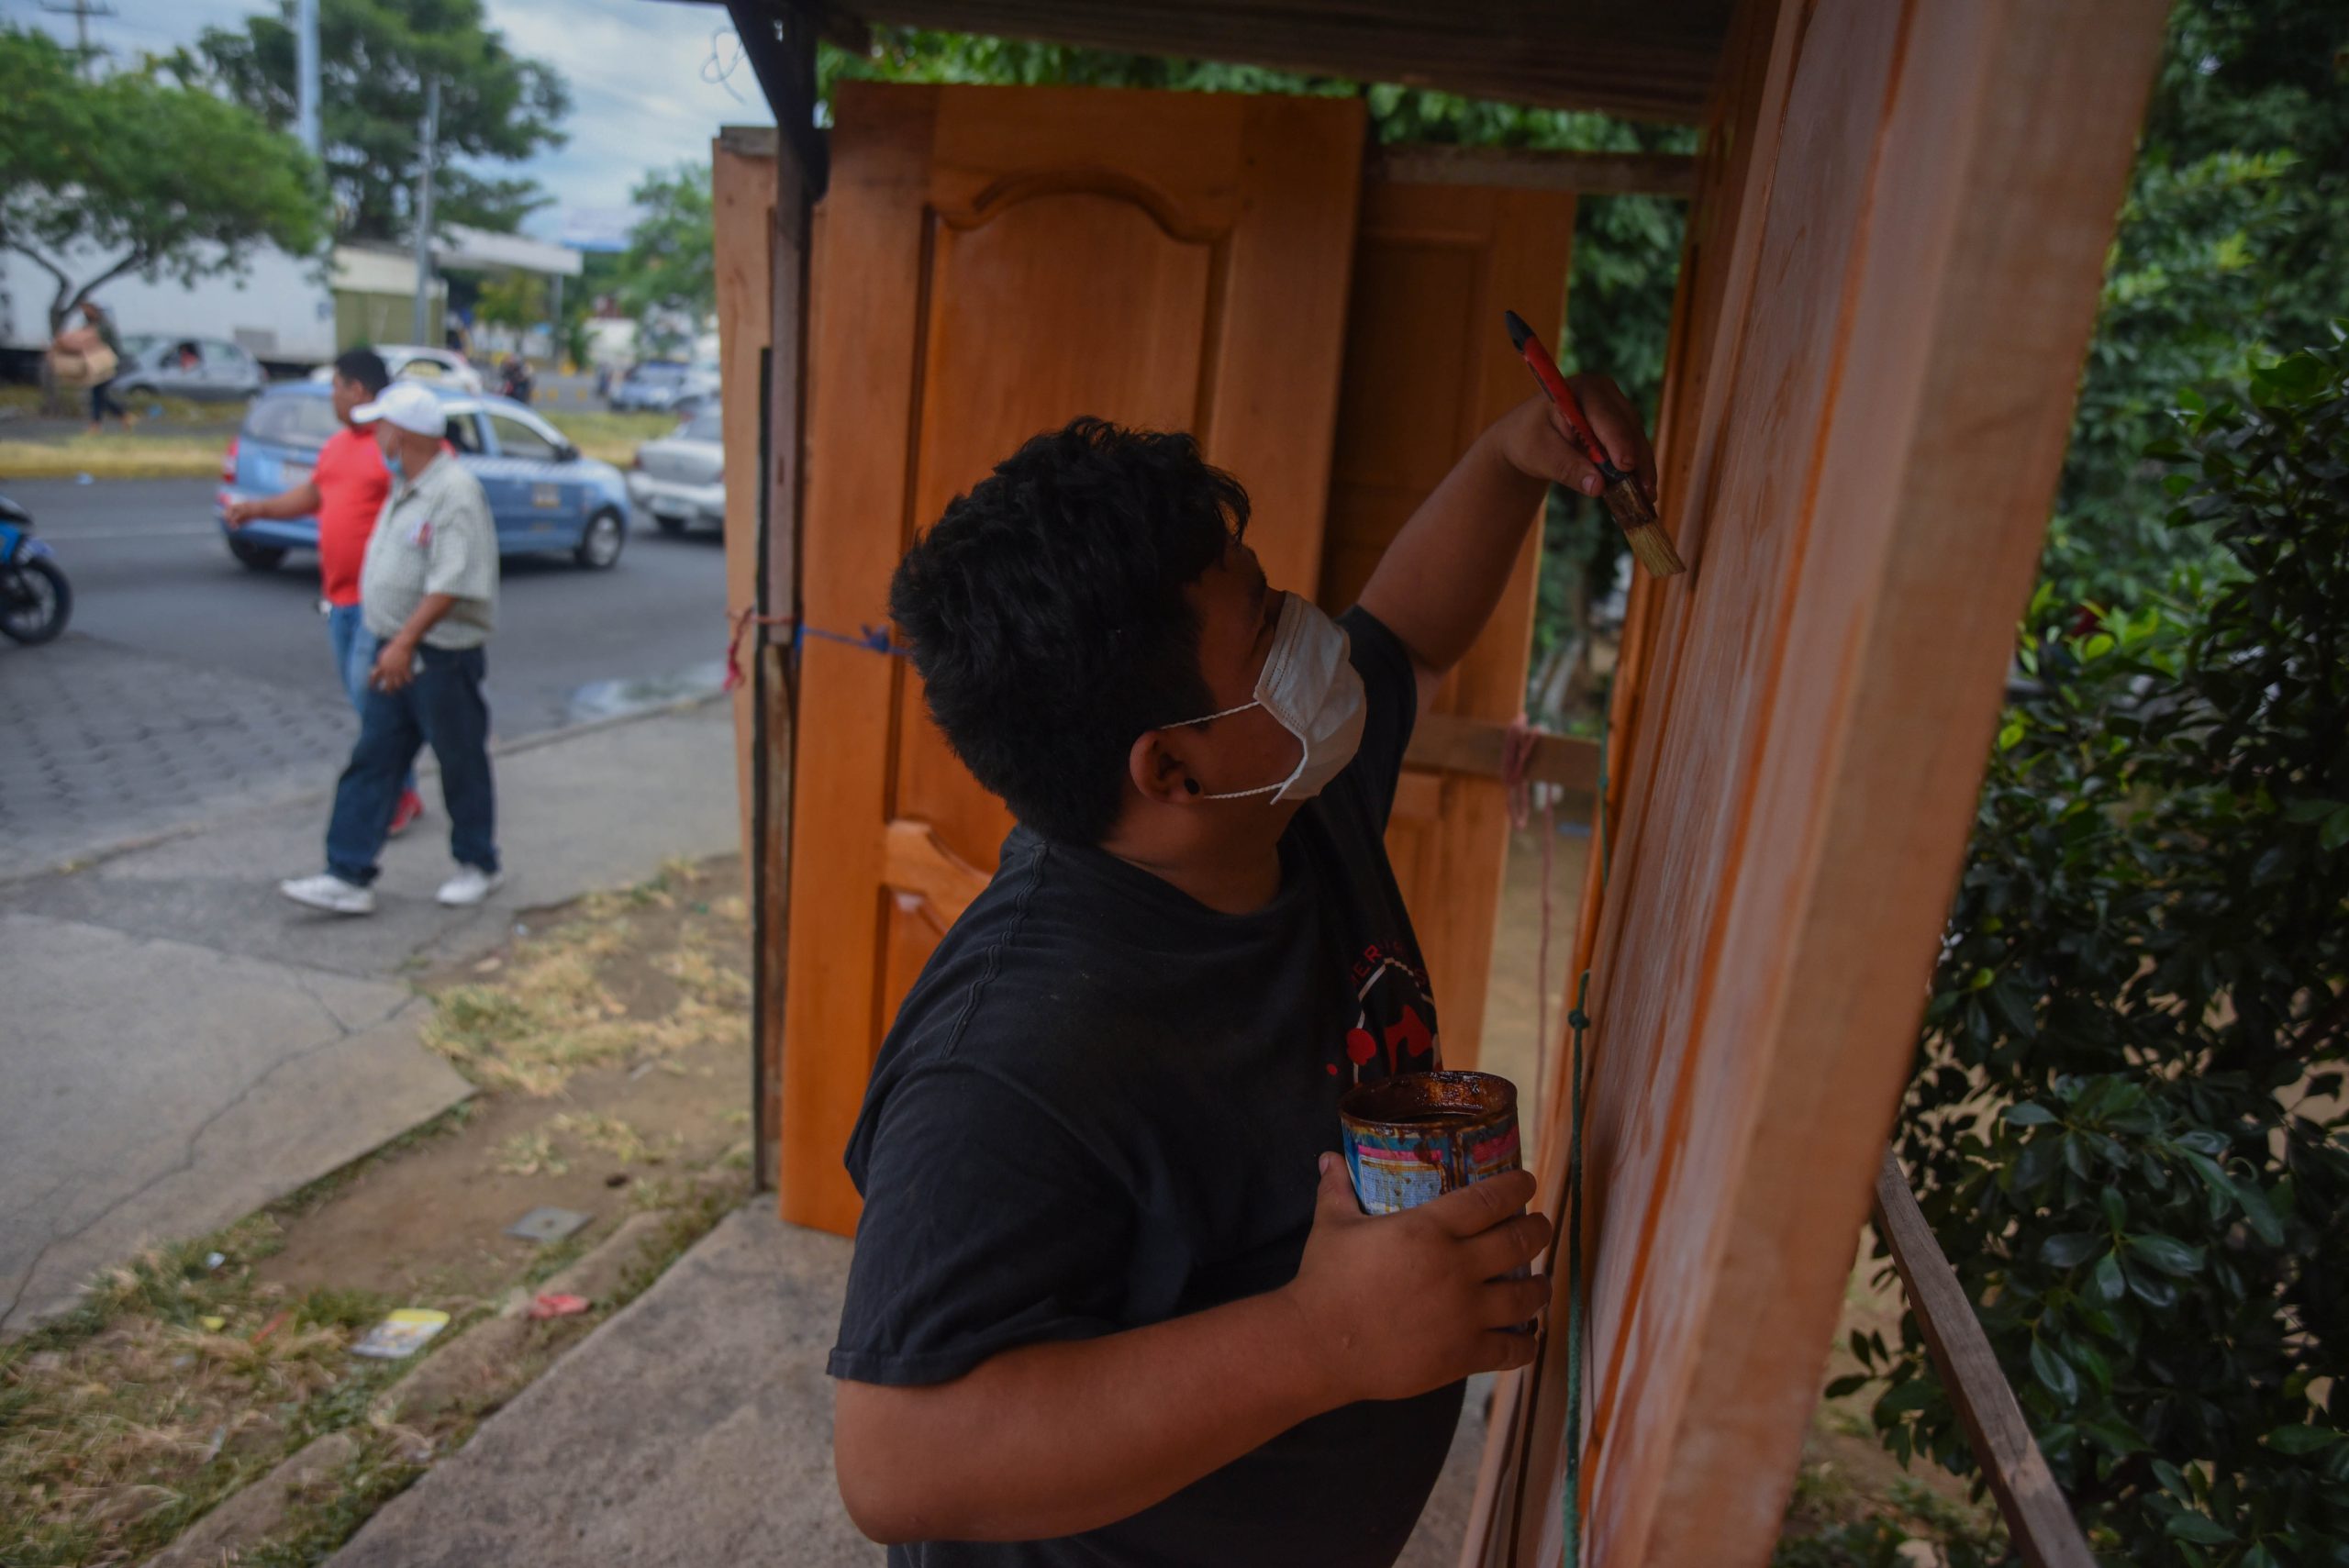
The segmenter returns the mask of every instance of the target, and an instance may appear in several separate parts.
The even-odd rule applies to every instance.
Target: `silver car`
[[[116,395],[124,398],[166,395],[193,399],[248,399],[257,395],[266,384],[266,375],[252,354],[236,342],[208,338],[180,338],[158,334],[126,334],[114,387]]]
[[[718,405],[713,400],[703,405],[670,436],[641,444],[627,474],[628,490],[637,508],[651,517],[662,532],[679,536],[696,525],[722,528],[725,505],[722,420]]]

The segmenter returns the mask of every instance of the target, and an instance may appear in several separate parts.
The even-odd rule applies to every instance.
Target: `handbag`
[[[118,369],[118,360],[112,350],[101,343],[86,349],[69,348],[61,344],[52,347],[50,357],[52,378],[57,384],[75,388],[94,387],[112,379]]]

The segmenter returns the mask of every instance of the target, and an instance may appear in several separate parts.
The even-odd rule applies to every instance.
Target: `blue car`
[[[528,407],[505,398],[433,387],[448,416],[448,439],[458,453],[457,461],[481,483],[495,522],[501,554],[567,550],[586,569],[605,570],[618,562],[627,539],[629,501],[623,473],[611,464],[582,456],[575,446]],[[339,428],[327,383],[303,382],[276,384],[254,401],[227,455],[215,513],[230,553],[242,564],[256,571],[274,570],[291,550],[317,549],[316,518],[250,521],[232,530],[225,519],[228,502],[280,494],[307,478],[318,450]]]

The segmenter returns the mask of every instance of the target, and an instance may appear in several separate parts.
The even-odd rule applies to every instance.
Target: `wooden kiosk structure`
[[[1589,972],[1578,1314],[1563,1263],[1544,1358],[1499,1390],[1464,1564],[1555,1563],[1573,1516],[1586,1564],[1759,1564],[1776,1537],[1855,1242],[1877,1183],[2055,479],[2112,228],[2162,36],[2162,0],[1486,0],[1191,5],[1176,0],[729,0],[781,132],[727,132],[716,153],[719,284],[729,453],[728,592],[753,649],[736,712],[756,909],[759,1149],[785,1218],[845,1231],[856,1211],[839,1158],[880,1034],[923,957],[985,879],[1007,821],[930,729],[910,669],[871,646],[904,541],[1021,437],[1080,412],[1193,430],[1256,498],[1251,534],[1275,580],[1342,606],[1405,516],[1474,432],[1526,389],[1495,323],[1509,305],[1555,338],[1576,195],[1665,189],[1692,200],[1659,432],[1664,518],[1691,570],[1634,586],[1602,776],[1595,747],[1548,742],[1538,772],[1601,799],[1575,968]],[[1695,161],[1369,148],[1352,100],[845,83],[815,128],[815,38],[886,21],[1252,62],[1702,124]],[[1445,1006],[1447,1054],[1474,1060],[1505,843],[1498,731],[1520,703],[1533,602],[1531,543],[1495,623],[1421,728],[1389,840]],[[2018,1540],[2033,1562],[2087,1561],[1971,1322],[1890,1170],[1880,1192],[1920,1310],[1940,1299],[1935,1335]],[[1578,1085],[1560,1073],[1542,1116],[1544,1191],[1559,1203]],[[1570,1414],[1563,1326],[1579,1323],[1587,1369]]]

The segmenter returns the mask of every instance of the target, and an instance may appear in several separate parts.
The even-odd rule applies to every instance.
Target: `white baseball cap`
[[[380,419],[396,428],[421,436],[438,438],[445,435],[447,419],[439,397],[423,386],[411,383],[393,382],[375,399],[354,409],[351,417],[354,424],[367,424]]]

